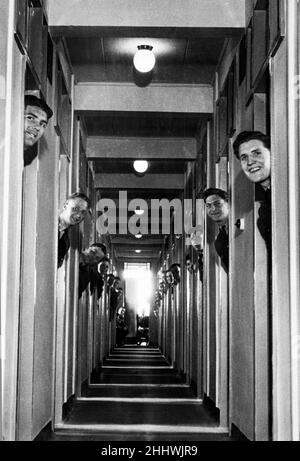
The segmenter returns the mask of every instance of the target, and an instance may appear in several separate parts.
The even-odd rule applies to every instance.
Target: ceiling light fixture
[[[153,48],[152,46],[148,45],[139,45],[138,48],[137,46],[138,50],[134,55],[133,62],[134,66],[137,71],[142,73],[146,73],[150,72],[154,68],[156,60],[155,56],[152,50]]]
[[[141,253],[141,250],[135,250],[136,253]]]
[[[144,174],[147,170],[149,166],[148,161],[144,160],[135,160],[133,164],[134,169],[137,173],[142,174]]]
[[[136,234],[135,233],[135,237],[138,239],[142,238],[142,234],[140,233]]]
[[[143,215],[144,213],[146,211],[140,208],[136,208],[135,210],[135,214],[138,215]]]

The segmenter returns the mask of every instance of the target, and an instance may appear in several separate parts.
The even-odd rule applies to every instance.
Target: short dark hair
[[[106,262],[110,263],[110,261],[108,257],[106,255],[101,261],[101,263]]]
[[[181,265],[178,263],[174,263],[169,267],[169,271],[176,270],[181,268]]]
[[[96,247],[101,248],[104,254],[105,256],[107,252],[106,247],[104,244],[100,243],[94,243],[90,246],[92,247]]]
[[[262,142],[267,149],[271,149],[271,143],[270,136],[266,135],[263,133],[259,131],[242,131],[237,137],[233,144],[234,155],[239,159],[239,149],[240,145],[249,141],[254,140],[258,140]]]
[[[216,195],[223,199],[223,200],[228,201],[228,193],[225,191],[221,189],[217,188],[208,188],[201,194],[201,198],[203,198],[205,203],[206,203],[207,198],[213,195]]]
[[[91,203],[89,198],[83,193],[79,192],[75,192],[77,193],[74,193],[68,196],[67,200],[77,198],[79,198],[83,200],[87,203],[89,209],[91,204]]]
[[[46,113],[48,120],[53,116],[53,112],[50,107],[46,104],[46,102],[34,95],[25,95],[25,110],[28,105],[38,107],[41,109]]]

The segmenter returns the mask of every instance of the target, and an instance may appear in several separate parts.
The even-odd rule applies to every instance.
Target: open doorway
[[[151,270],[150,263],[124,263],[125,294],[126,306],[126,317],[128,330],[126,342],[139,345],[140,346],[148,346],[150,341],[149,321],[151,305],[151,301],[153,296],[153,275]]]

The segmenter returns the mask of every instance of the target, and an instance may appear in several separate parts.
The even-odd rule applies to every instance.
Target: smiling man
[[[68,251],[70,244],[68,233],[68,229],[72,226],[77,225],[85,218],[87,214],[90,210],[90,200],[85,194],[81,193],[74,193],[68,197],[59,215],[59,224],[58,253],[58,266],[59,268],[62,264],[65,256]]]
[[[33,95],[26,95],[25,98],[24,125],[24,151],[34,146],[42,137],[48,124],[49,119],[52,117],[53,113],[49,106],[42,100],[37,97]]]
[[[90,284],[90,292],[92,295],[97,287],[97,298],[99,299],[102,293],[103,286],[104,282],[102,275],[98,271],[98,264],[105,258],[106,252],[106,246],[101,243],[94,243],[90,246],[80,254],[79,275],[79,299],[82,295],[82,294]]]
[[[222,265],[225,271],[228,273],[229,265],[229,247],[228,224],[229,213],[228,194],[224,190],[216,188],[209,188],[203,192],[202,197],[204,200],[208,217],[213,221],[219,226],[219,232],[215,240],[215,248],[217,253],[221,260]]]
[[[233,145],[235,155],[240,161],[242,169],[249,180],[256,185],[256,200],[261,203],[258,214],[257,226],[266,244],[269,254],[271,250],[271,165],[270,138],[261,132],[255,131],[244,131],[238,135]]]

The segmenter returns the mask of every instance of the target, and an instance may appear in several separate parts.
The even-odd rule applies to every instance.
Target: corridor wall
[[[273,281],[273,309],[269,310],[268,291],[267,260],[265,245],[257,229],[258,205],[255,201],[254,187],[246,178],[240,167],[240,163],[233,154],[232,143],[239,132],[245,130],[260,130],[270,134],[274,142],[271,153],[278,151],[277,126],[274,122],[270,131],[270,121],[277,114],[285,114],[284,102],[279,102],[280,111],[270,104],[271,97],[276,102],[286,93],[278,75],[272,73],[272,64],[280,55],[284,56],[285,24],[289,8],[295,8],[295,3],[282,1],[275,2],[253,2],[249,12],[249,21],[245,36],[238,43],[233,39],[229,40],[217,73],[216,90],[217,105],[215,111],[217,132],[214,155],[217,162],[225,155],[229,161],[229,186],[231,210],[229,239],[230,237],[229,336],[230,371],[229,382],[229,427],[236,427],[251,440],[268,440],[276,436],[276,401],[272,400],[272,392],[279,376],[274,374],[276,367],[276,347],[277,340],[271,344],[271,326],[276,310],[275,294],[278,290]],[[272,190],[281,204],[282,191],[286,191],[287,179],[279,172],[280,168],[276,165],[272,171],[281,180],[277,183],[272,180]],[[287,218],[281,210],[280,217],[276,212],[277,220],[274,230],[286,225]],[[279,247],[273,245],[273,271],[277,272],[279,266],[275,265],[276,251],[280,252]],[[244,229],[240,230],[235,226],[238,219],[244,219]],[[282,77],[287,71],[287,62],[282,62],[281,71]],[[270,81],[276,82],[277,91],[270,91]],[[285,285],[288,291],[289,281],[287,276]],[[286,171],[285,163],[280,170]],[[285,279],[282,273],[281,281]]]
[[[14,40],[14,1],[0,3],[0,31],[1,36],[0,45],[0,103],[1,107],[0,116],[0,179],[2,198],[0,208],[1,219],[0,224],[0,240],[1,314],[0,324],[1,328],[1,430],[2,440],[14,440],[16,427],[17,366],[20,280],[19,266],[20,258],[21,203],[22,199],[23,143],[23,93],[25,60]]]
[[[36,151],[32,151],[32,157],[23,156],[23,128],[24,90],[30,90],[45,98],[50,106],[54,104],[53,77],[53,60],[47,60],[47,54],[53,51],[51,39],[47,32],[47,23],[42,6],[38,1],[33,4],[12,1],[6,2],[7,8],[2,5],[3,30],[6,36],[7,55],[2,67],[6,70],[2,90],[5,94],[6,126],[4,162],[2,171],[5,176],[3,184],[5,189],[3,199],[9,208],[5,207],[2,222],[4,232],[1,235],[1,283],[10,289],[1,290],[1,308],[3,348],[5,359],[2,364],[3,400],[4,404],[3,415],[5,422],[3,433],[3,440],[31,440],[52,419],[53,391],[53,341],[55,314],[57,213],[57,186],[58,162],[56,137],[53,119],[49,124],[48,130]],[[5,260],[8,249],[10,253],[9,259]],[[10,214],[14,216],[12,222]]]

